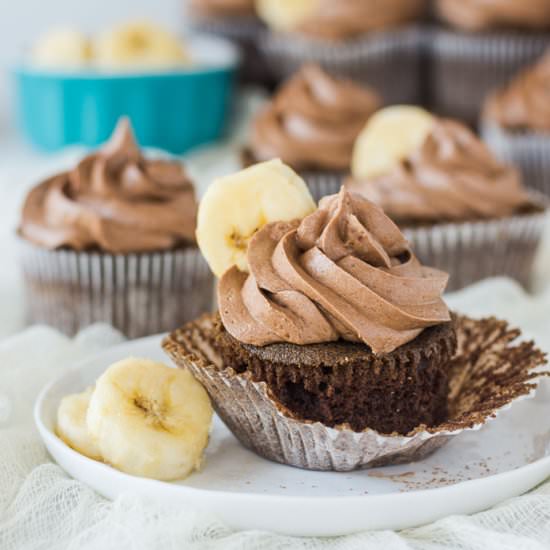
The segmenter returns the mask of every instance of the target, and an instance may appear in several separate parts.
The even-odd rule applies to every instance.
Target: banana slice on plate
[[[413,106],[398,105],[385,108],[380,110],[371,117],[355,141],[353,153],[351,170],[354,177],[360,179],[378,176],[386,173],[415,150],[420,147],[432,129],[435,120],[434,116],[422,108]]]
[[[87,416],[88,429],[96,441],[103,460],[125,473],[166,481],[184,478],[200,466],[203,452],[207,444],[212,416],[212,408],[206,391],[187,370],[172,368],[160,363],[145,359],[128,358],[110,366],[98,380],[89,405]]]
[[[105,68],[162,67],[190,64],[190,58],[179,39],[162,28],[147,22],[138,21],[125,24],[104,32],[99,35],[94,44],[94,56],[98,65]]]
[[[291,169],[276,159],[254,165],[235,174],[215,180],[207,190],[199,205],[196,236],[199,247],[214,274],[219,277],[230,267],[235,265],[242,271],[248,271],[246,256],[248,243],[256,231],[268,223],[276,221],[289,221],[302,218],[314,211],[316,207],[315,203],[304,181]]]
[[[93,388],[89,388],[82,393],[69,395],[63,398],[58,408],[56,433],[65,443],[78,452],[86,456],[95,460],[101,460],[101,456],[96,441],[90,433],[87,426],[87,414],[90,400],[93,392]]]
[[[256,9],[261,19],[271,28],[282,31],[289,31],[295,28],[304,20],[313,14],[318,6],[320,0],[256,0]]]

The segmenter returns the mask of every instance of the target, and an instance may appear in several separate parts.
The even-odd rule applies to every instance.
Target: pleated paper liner
[[[535,207],[533,212],[498,219],[451,223],[440,223],[431,225],[414,227],[402,227],[403,233],[409,241],[414,252],[422,264],[438,268],[450,274],[447,291],[457,290],[483,279],[495,276],[508,276],[518,281],[525,287],[529,286],[535,260],[547,220],[548,199],[541,194],[531,193]]]
[[[500,412],[518,400],[533,394],[537,384],[537,378],[543,374],[539,367],[545,363],[545,355],[530,342],[513,343],[521,335],[519,330],[509,328],[506,322],[491,318],[480,320],[457,316],[458,351],[449,366],[450,387],[448,420],[435,427],[419,426],[406,435],[385,435],[369,429],[357,433],[345,425],[330,428],[320,423],[298,418],[274,398],[265,382],[254,381],[248,373],[238,374],[231,368],[225,368],[209,337],[214,327],[215,319],[214,315],[206,315],[175,331],[164,340],[163,347],[179,367],[188,368],[207,390],[219,416],[243,445],[269,460],[306,469],[343,471],[409,462],[421,459],[442,446],[451,438],[467,430],[479,429]]]
[[[46,250],[19,239],[19,257],[24,277],[26,297],[28,322],[48,324],[69,335],[73,335],[83,328],[93,323],[104,322],[113,325],[131,339],[167,331],[181,323],[194,319],[202,313],[211,311],[213,294],[213,278],[205,261],[196,247],[162,252],[131,254],[113,254],[98,252],[80,252],[69,250]]]
[[[538,58],[550,44],[550,33],[522,33],[518,32],[468,33],[438,28],[430,30],[431,35],[427,41],[430,64],[429,68],[430,74],[429,99],[432,110],[439,114],[462,119],[472,124],[477,124],[481,106],[486,96],[512,78],[522,67]]]
[[[487,144],[500,159],[515,166],[521,171],[523,181],[526,186],[550,197],[550,133],[546,134],[526,131],[510,131],[502,128],[495,124],[484,120],[481,125],[481,134],[483,139]]]
[[[240,71],[241,80],[255,84],[271,84],[271,76],[257,47],[261,36],[266,32],[266,28],[258,18],[253,16],[217,17],[189,14],[187,22],[192,31],[202,33],[209,34],[223,38],[232,42],[239,46],[242,56]]]
[[[374,87],[382,96],[386,103],[418,103],[421,99],[421,71],[422,58],[421,49],[422,33],[420,27],[411,25],[388,31],[373,31],[360,38],[344,41],[326,41],[313,39],[295,34],[274,33],[265,33],[260,36],[259,48],[275,79],[279,81],[289,77],[305,62],[315,62],[332,74],[344,76]]]

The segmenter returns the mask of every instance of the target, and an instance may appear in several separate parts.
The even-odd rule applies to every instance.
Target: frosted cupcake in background
[[[550,53],[548,53],[535,64],[527,68],[517,75],[505,86],[491,93],[486,102],[481,121],[481,131],[485,140],[499,158],[515,165],[521,170],[525,184],[550,196]]]
[[[174,322],[184,322],[211,308],[212,278],[196,246],[195,233],[197,204],[193,186],[179,161],[144,156],[136,143],[128,119],[121,119],[110,141],[97,151],[85,157],[74,169],[54,175],[31,190],[24,203],[19,229],[21,265],[25,280],[29,323],[48,323],[70,335],[95,322],[108,322],[131,338],[167,331]]]
[[[241,77],[245,82],[268,83],[269,76],[257,50],[257,45],[260,35],[264,31],[265,27],[257,16],[254,0],[186,0],[185,5],[185,24],[195,31],[213,34],[230,40],[239,46],[243,55],[243,62],[241,68]]]
[[[521,182],[520,175],[514,168],[499,161],[473,132],[460,122],[436,117],[417,107],[400,106],[384,109],[374,115],[356,141],[351,168],[352,174],[346,181],[346,188],[377,203],[403,230],[420,261],[450,273],[449,290],[455,290],[487,277],[503,275],[514,278],[524,285],[528,285],[535,257],[544,227],[547,202],[542,196],[528,192]]]
[[[550,44],[550,0],[434,0],[434,10],[442,25],[435,28],[429,41],[430,57],[430,99],[433,110],[439,114],[460,118],[473,124],[477,123],[483,101],[488,93],[506,82],[520,69],[540,56]]]
[[[322,196],[338,192],[345,172],[350,164],[354,141],[371,114],[381,106],[382,100],[375,91],[346,79],[332,77],[317,65],[307,64],[277,90],[270,102],[254,119],[251,126],[249,144],[243,154],[244,165],[248,165],[278,157],[303,176],[315,200],[319,200]]]
[[[262,35],[260,47],[274,76],[280,80],[292,75],[304,62],[316,62],[331,73],[349,77],[371,85],[378,90],[388,103],[418,101],[420,97],[421,73],[420,33],[415,23],[423,18],[427,4],[424,0],[387,0],[380,2],[373,0],[309,0],[303,1],[257,0],[257,11],[271,31]]]

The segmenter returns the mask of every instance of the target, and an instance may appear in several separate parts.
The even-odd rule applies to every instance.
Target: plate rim
[[[469,486],[498,481],[506,482],[508,477],[515,477],[521,472],[529,473],[534,470],[547,466],[548,470],[547,476],[550,476],[550,455],[538,459],[528,464],[502,472],[475,479],[458,481],[445,486],[411,490],[382,494],[344,495],[325,495],[309,496],[264,494],[242,491],[231,491],[191,487],[184,484],[162,481],[126,474],[105,463],[91,459],[74,450],[65,443],[46,424],[42,415],[45,401],[52,388],[61,383],[65,378],[85,369],[91,363],[98,360],[104,355],[109,355],[136,345],[144,345],[154,341],[160,342],[168,333],[163,333],[119,343],[81,359],[47,383],[40,391],[35,401],[33,409],[33,419],[43,442],[49,449],[48,441],[61,451],[67,453],[76,460],[84,461],[88,466],[97,468],[101,471],[107,471],[128,480],[137,480],[141,483],[161,487],[166,487],[196,495],[244,501],[250,500],[268,502],[278,501],[283,503],[304,504],[319,503],[319,501],[339,503],[343,502],[350,503],[369,501],[396,500],[406,501],[411,498],[429,498],[430,495],[455,492]],[[172,361],[166,361],[172,365]],[[289,468],[293,466],[283,465]]]

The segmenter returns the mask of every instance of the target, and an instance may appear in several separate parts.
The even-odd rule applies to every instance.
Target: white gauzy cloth
[[[291,549],[395,549],[434,550],[439,548],[489,550],[546,549],[550,547],[550,482],[525,496],[510,500],[491,510],[469,517],[450,517],[427,526],[398,533],[388,531],[363,533],[334,539],[299,539],[258,532],[235,532],[206,516],[199,516],[189,509],[166,508],[129,493],[113,502],[105,500],[83,484],[69,478],[48,456],[33,425],[32,406],[37,393],[46,382],[81,359],[122,340],[121,336],[108,326],[95,325],[71,340],[48,328],[36,327],[0,342],[0,550],[61,549],[135,550],[142,549]],[[495,314],[518,323],[547,350],[550,345],[550,291],[536,297],[529,297],[515,284],[504,278],[481,283],[448,299],[452,307],[473,315]]]

